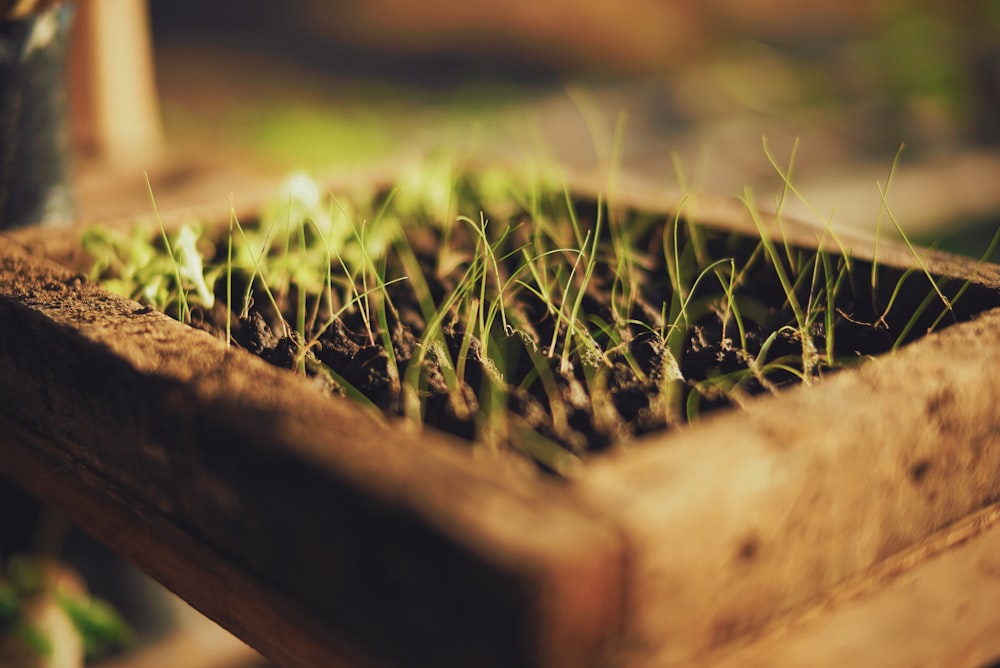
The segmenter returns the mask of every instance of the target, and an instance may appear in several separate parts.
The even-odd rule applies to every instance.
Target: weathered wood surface
[[[236,561],[208,546],[206,542],[179,527],[164,516],[149,509],[144,498],[125,495],[99,474],[66,460],[65,453],[55,452],[50,442],[22,435],[16,426],[0,418],[0,472],[44,500],[65,510],[71,518],[125,558],[141,566],[145,571],[179,595],[196,603],[204,613],[263,651],[281,665],[348,667],[368,663],[370,659],[363,656],[333,629],[321,627],[293,600],[241,569]]]
[[[622,523],[630,548],[627,662],[643,665],[685,665],[702,660],[734,640],[752,634],[904,550],[920,544],[929,535],[1000,499],[1000,336],[1000,267],[921,248],[918,260],[936,276],[947,276],[985,288],[958,310],[988,312],[816,385],[753,401],[747,411],[714,416],[675,435],[658,436],[590,464],[576,482],[591,501]],[[887,223],[879,238],[856,231],[823,229],[791,219],[762,215],[760,221],[776,236],[797,245],[847,250],[854,258],[899,268],[919,267],[914,254]],[[708,197],[692,197],[674,204],[692,219],[753,235],[758,231],[743,202]],[[663,193],[628,187],[619,196],[622,203],[656,210]]]
[[[673,215],[678,212],[684,217],[707,226],[756,237],[760,234],[746,202],[738,199],[697,193],[683,194],[675,188],[651,184],[650,179],[625,175],[615,179],[589,172],[568,171],[566,178],[574,192],[601,193],[610,207],[624,207]],[[774,240],[786,240],[789,245],[810,248],[821,247],[836,255],[846,251],[851,257],[893,267],[913,268],[918,266],[914,254],[886,215],[877,227],[873,220],[870,229],[859,229],[857,225],[843,226],[823,218],[805,219],[790,215],[776,216],[773,206],[762,199],[753,203],[760,225]],[[932,249],[916,248],[916,253],[932,274],[971,280],[977,284],[1000,289],[1000,266]]]
[[[1000,506],[993,505],[936,534],[916,548],[887,560],[860,582],[850,584],[830,597],[824,597],[808,610],[777,625],[762,636],[707,664],[714,668],[770,668],[776,666],[794,666],[798,668],[911,668],[921,666],[977,667],[996,666],[1000,656]]]
[[[134,559],[209,614],[279,660],[309,663],[310,642],[273,632],[266,618],[215,603],[246,579],[314,621],[319,645],[379,663],[402,665],[688,665],[767,627],[1000,496],[1000,311],[993,311],[819,384],[751,402],[748,412],[712,417],[675,435],[651,437],[591,463],[566,485],[478,460],[443,436],[384,425],[345,401],[332,401],[307,383],[134,303],[106,294],[63,270],[26,258],[18,245],[0,243],[0,410],[13,429],[69,473],[52,487],[77,486],[79,495],[95,494],[111,505],[138,509],[121,523],[176,527],[179,542],[192,540],[191,574],[181,579],[135,550]],[[930,252],[926,261],[933,271],[973,281],[983,288],[963,308],[995,306],[1000,269]],[[711,200],[689,200],[688,213],[701,220],[755,232],[743,209]],[[902,268],[914,265],[909,249],[882,242],[878,262]],[[845,233],[837,236],[858,257],[872,256],[872,241]],[[804,244],[817,243],[815,229],[785,220],[783,230]],[[198,587],[217,556],[221,590]],[[633,200],[668,208],[658,193],[631,193]],[[115,546],[115,539],[96,522],[93,531]],[[35,476],[28,484],[43,492],[47,485]]]
[[[302,380],[128,300],[112,296],[55,267],[41,267],[7,249],[0,260],[0,407],[19,433],[47,443],[66,466],[102,483],[95,493],[119,490],[120,499],[143,504],[299,603],[319,625],[340,630],[378,660],[400,665],[592,665],[606,657],[620,618],[622,543],[613,527],[565,486],[524,478],[473,460],[459,447],[378,422],[345,400],[333,400]]]
[[[928,337],[890,356],[870,361],[855,372],[839,374],[814,387],[752,402],[744,414],[711,419],[660,443],[650,442],[590,465],[577,483],[588,491],[588,499],[621,521],[632,548],[630,582],[638,583],[629,598],[630,627],[637,652],[649,661],[686,664],[743,634],[758,630],[775,618],[1000,497],[1000,310],[991,311],[977,320]]]

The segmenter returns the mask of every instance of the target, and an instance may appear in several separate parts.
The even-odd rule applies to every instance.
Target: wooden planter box
[[[753,400],[746,411],[733,411],[594,459],[570,481],[526,475],[474,459],[466,446],[436,433],[418,433],[378,422],[345,400],[330,400],[306,381],[137,304],[107,293],[25,249],[43,247],[53,233],[30,231],[0,239],[0,469],[14,480],[63,506],[78,522],[194,605],[278,662],[291,665],[598,666],[690,665],[704,662],[860,577],[1000,499],[1000,308],[1000,268],[928,251],[931,272],[972,281],[977,288],[963,302],[983,314],[815,385]],[[754,232],[740,206],[707,201],[689,203],[688,213],[703,222]],[[878,262],[904,269],[914,262],[907,249],[881,243]],[[785,224],[796,243],[815,245],[816,234],[808,226]],[[872,257],[869,240],[844,237],[856,258]],[[663,209],[671,203],[636,191],[637,204]]]

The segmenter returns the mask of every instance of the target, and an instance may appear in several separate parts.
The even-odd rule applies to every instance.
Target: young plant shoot
[[[743,199],[759,233],[744,236],[701,227],[679,210],[672,216],[644,214],[580,197],[544,178],[515,178],[496,171],[456,176],[452,166],[438,164],[400,181],[397,188],[366,199],[327,194],[305,176],[295,176],[280,199],[245,226],[233,214],[225,238],[206,238],[196,223],[154,235],[137,226],[129,235],[95,228],[84,241],[94,261],[92,275],[108,287],[209,331],[276,364],[299,372],[386,415],[447,431],[492,452],[515,450],[552,472],[567,474],[591,453],[648,432],[677,427],[718,407],[743,404],[749,397],[817,379],[847,364],[883,352],[956,319],[955,304],[968,287],[933,278],[917,256],[917,271],[901,272],[849,258],[844,251],[807,250],[770,236],[750,190]],[[777,167],[786,185],[777,205],[794,193],[789,172]],[[900,289],[904,282],[927,284],[920,289]]]

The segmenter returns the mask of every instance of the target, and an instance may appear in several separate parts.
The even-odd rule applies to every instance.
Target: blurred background
[[[509,0],[499,3],[387,0],[245,0],[234,4],[196,0],[93,0],[81,4],[81,26],[98,3],[120,19],[91,34],[90,56],[70,62],[75,102],[92,110],[74,118],[83,181],[97,164],[114,164],[118,174],[139,174],[165,162],[181,176],[189,163],[236,166],[266,175],[262,183],[303,167],[319,175],[373,168],[439,152],[486,162],[526,155],[598,173],[616,158],[629,179],[654,187],[736,196],[748,186],[762,197],[779,191],[781,181],[765,155],[764,140],[779,162],[787,162],[798,143],[793,178],[812,205],[795,211],[861,229],[872,225],[882,205],[876,183],[885,184],[895,155],[905,143],[889,194],[893,212],[916,239],[973,255],[983,252],[1000,219],[1000,0],[895,0],[700,0],[600,2],[596,0]],[[147,653],[109,665],[196,665],[166,652],[164,639],[183,644],[207,666],[258,665],[261,660],[124,565],[116,577],[92,568],[110,558],[80,532],[70,529],[63,549],[96,592],[112,600],[146,635]],[[18,497],[1,533],[0,553],[9,554],[37,528],[31,501]],[[148,91],[127,78],[123,88],[98,87],[90,71],[101,58],[147,76]],[[125,121],[104,108],[105,129],[91,119],[102,94],[104,107],[119,108]],[[210,183],[223,203],[233,188]],[[622,135],[620,156],[612,156],[616,127]],[[139,130],[123,131],[131,118]]]
[[[780,182],[762,151],[764,137],[778,160],[787,161],[798,138],[795,179],[816,209],[847,225],[865,226],[879,213],[878,180],[884,184],[895,153],[905,143],[889,200],[905,228],[927,241],[977,223],[989,223],[1000,208],[1000,152],[1000,2],[993,0],[895,2],[888,0],[825,0],[814,2],[710,0],[706,2],[637,0],[621,3],[516,0],[490,4],[429,0],[417,6],[402,0],[346,1],[290,0],[279,10],[264,0],[243,2],[238,12],[214,4],[181,0],[151,3],[156,68],[167,138],[175,145],[225,144],[274,166],[324,168],[392,162],[408,152],[467,149],[537,155],[586,170],[608,159],[616,122],[623,119],[622,168],[637,179],[670,186],[677,183],[677,164],[695,190],[737,196],[748,185],[762,195],[775,192]]]

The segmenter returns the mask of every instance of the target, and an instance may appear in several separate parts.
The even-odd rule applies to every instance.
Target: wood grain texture
[[[668,439],[648,442],[618,456],[591,463],[578,483],[589,491],[591,502],[620,519],[634,548],[630,617],[637,665],[687,665],[788,613],[847,579],[916,544],[934,532],[1000,498],[1000,310],[992,310],[974,321],[953,327],[810,388],[752,401],[744,413],[711,418]]]
[[[826,597],[806,612],[710,663],[713,668],[764,668],[770,666],[888,668],[947,666],[993,666],[1000,657],[1000,520],[1000,506],[991,506],[931,537],[921,545],[887,561],[869,576],[881,582],[852,584],[831,600]]]
[[[817,384],[751,402],[748,411],[709,418],[674,435],[650,437],[590,463],[580,476],[565,484],[470,457],[467,448],[435,433],[420,434],[373,419],[346,401],[332,400],[308,383],[133,303],[107,294],[66,271],[26,257],[18,245],[0,242],[0,411],[26,438],[77,472],[112,503],[143,508],[141,516],[165,519],[200,547],[264,590],[279,592],[308,619],[317,638],[344,638],[349,655],[388,665],[530,666],[685,665],[703,660],[809,606],[814,599],[869,571],[1000,496],[1000,311],[995,310]],[[924,255],[930,269],[979,286],[962,307],[974,312],[997,305],[1000,269],[939,253]],[[279,660],[296,663],[300,638],[269,635],[267,624],[237,607],[214,610],[210,614]],[[730,202],[689,200],[687,212],[708,224],[756,233],[744,210]],[[824,242],[824,233],[792,221],[769,222],[806,246]],[[899,268],[915,265],[908,248],[882,241],[878,262]],[[672,205],[662,194],[628,191],[628,202],[661,211]],[[837,238],[861,258],[874,256],[873,240],[845,233]],[[238,577],[223,576],[221,588],[242,586]],[[191,574],[192,584],[211,576],[208,571]]]
[[[313,619],[292,600],[235,565],[232,560],[211,548],[161,515],[146,508],[143,499],[123,497],[121,491],[79,463],[67,460],[46,442],[21,434],[15,425],[0,418],[0,472],[40,498],[65,510],[68,516],[128,560],[138,565],[163,584],[229,630],[264,652],[281,665],[320,666],[347,668],[369,662],[330,629],[318,627]]]
[[[600,662],[620,627],[621,536],[598,513],[577,502],[570,488],[542,479],[527,479],[470,458],[461,446],[379,422],[344,401],[331,399],[309,384],[206,335],[95,288],[64,270],[31,262],[11,250],[0,259],[0,402],[8,419],[27,435],[51,443],[64,458],[100,475],[127,498],[138,499],[258,577],[289,593],[321,626],[340,629],[372,656],[396,665],[587,665]]]

